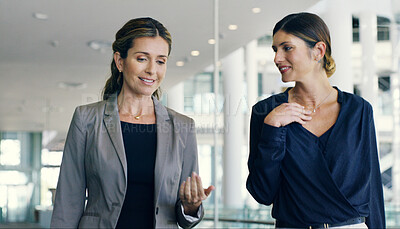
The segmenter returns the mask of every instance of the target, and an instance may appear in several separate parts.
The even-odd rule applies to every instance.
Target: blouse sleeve
[[[64,150],[56,192],[55,201],[51,222],[51,228],[77,228],[84,209],[86,184],[84,163],[85,139],[85,132],[82,123],[80,109],[77,108],[73,116],[68,133]]]
[[[370,164],[371,162],[370,187],[369,212],[369,216],[367,217],[366,222],[368,228],[386,228],[385,221],[384,202],[383,195],[383,191],[381,177],[378,154],[377,151],[377,146],[374,122],[372,116],[372,111],[371,114],[369,129],[369,138],[370,145],[369,149],[371,149],[371,155]]]
[[[250,152],[248,162],[249,174],[247,179],[246,186],[249,192],[254,198],[258,202],[262,204],[270,205],[273,201],[280,185],[281,174],[280,173],[281,163],[285,155],[286,141],[286,135],[287,127],[274,127],[264,123],[265,116],[259,114],[263,112],[258,112],[255,107],[253,107],[250,125]]]
[[[195,132],[195,125],[193,120],[191,118],[188,130],[188,134],[183,155],[183,166],[182,170],[181,179],[179,183],[179,187],[183,181],[185,181],[187,177],[191,176],[191,174],[194,170],[198,175],[198,159],[197,142]],[[181,207],[182,203],[179,197],[179,192],[178,194],[178,198],[177,202],[175,206],[175,211],[177,218],[178,224],[183,228],[191,228],[197,225],[202,219],[204,215],[204,211],[203,207],[199,207],[197,215],[199,217],[193,217],[189,218],[185,217]]]

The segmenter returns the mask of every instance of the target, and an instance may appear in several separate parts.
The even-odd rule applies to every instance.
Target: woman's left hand
[[[210,194],[215,188],[213,185],[209,186],[207,189],[203,189],[202,182],[200,176],[194,172],[192,172],[192,177],[188,177],[186,181],[185,181],[181,184],[179,192],[180,198],[184,208],[184,212],[186,215],[197,216],[197,212],[199,207],[201,204]]]

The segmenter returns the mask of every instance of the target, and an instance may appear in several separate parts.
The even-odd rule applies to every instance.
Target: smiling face
[[[124,60],[117,51],[114,55],[114,59],[119,71],[122,71],[123,75],[123,82],[122,89],[126,92],[131,93],[137,96],[150,96],[157,90],[165,76],[169,49],[168,44],[162,37],[158,36],[156,37],[144,37],[136,38],[133,42],[133,47],[128,50],[127,56]]]
[[[273,42],[272,47],[275,53],[274,61],[282,75],[282,82],[298,81],[302,81],[307,79],[313,72],[317,63],[313,58],[313,49],[309,48],[305,42],[301,39],[293,35],[280,30],[273,35]]]

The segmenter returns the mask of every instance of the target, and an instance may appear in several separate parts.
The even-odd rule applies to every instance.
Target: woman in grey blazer
[[[150,18],[139,18],[128,21],[118,32],[113,46],[114,56],[111,66],[111,76],[108,80],[103,92],[103,101],[96,103],[78,107],[75,111],[67,136],[60,172],[51,224],[51,228],[178,228],[177,224],[185,228],[190,228],[199,223],[204,214],[202,203],[215,187],[213,185],[204,190],[198,172],[197,146],[194,123],[192,119],[163,106],[158,100],[159,94],[159,87],[165,75],[167,61],[171,48],[171,36],[165,27],[159,22]]]

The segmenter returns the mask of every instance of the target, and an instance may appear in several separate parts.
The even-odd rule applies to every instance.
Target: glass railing
[[[219,208],[219,214],[218,225],[214,225],[214,209],[208,205],[206,208],[206,213],[203,221],[196,227],[199,228],[263,228],[275,228],[274,224],[275,220],[270,216],[271,206],[264,206],[260,205],[260,207],[256,209],[244,208],[239,209],[225,208]],[[385,208],[386,222],[387,228],[400,228],[400,205],[396,205],[389,203],[385,203]]]

